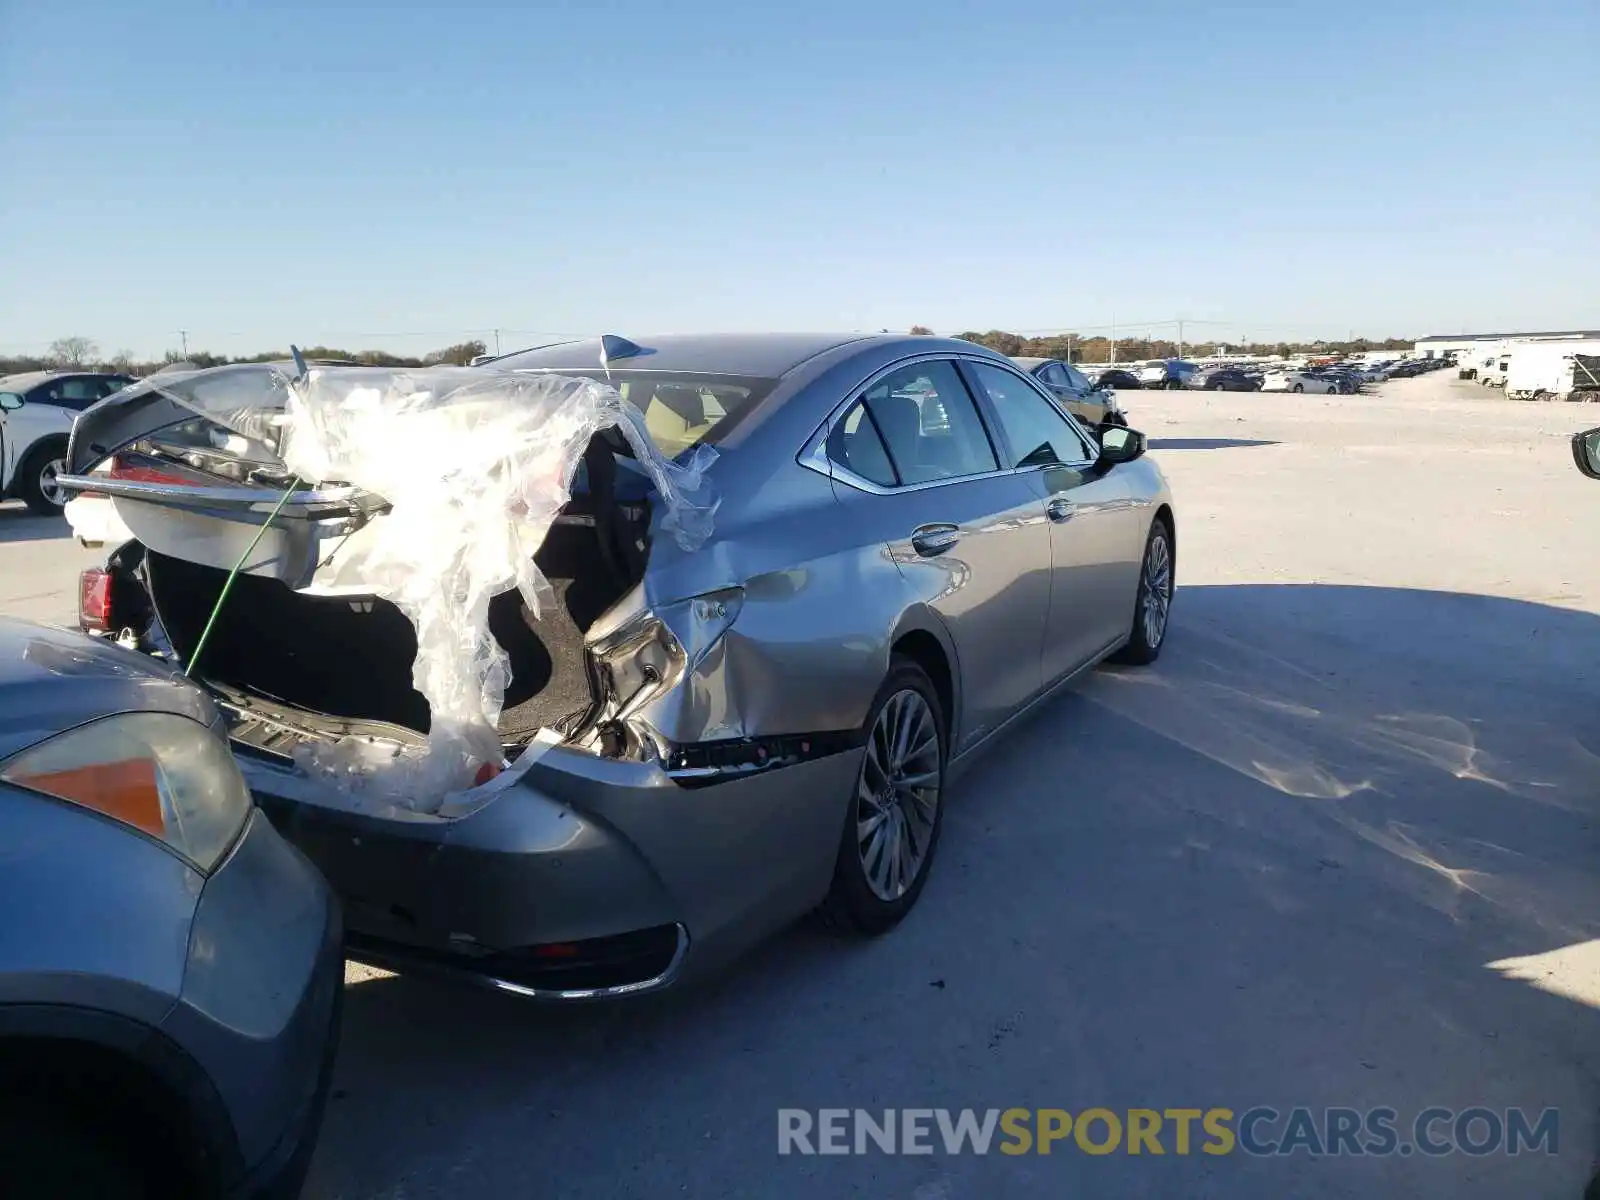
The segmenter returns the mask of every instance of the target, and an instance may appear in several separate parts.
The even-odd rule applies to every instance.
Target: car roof
[[[610,354],[610,367],[615,370],[737,375],[773,379],[781,377],[815,357],[845,345],[880,340],[900,340],[910,335],[785,333],[714,333],[627,337],[626,341],[639,352],[624,355]],[[601,367],[602,338],[596,337],[561,342],[504,355],[485,365],[498,368],[579,369],[593,372]]]
[[[103,372],[85,369],[66,371],[43,371],[27,372],[0,377],[0,390],[20,392],[29,390],[53,379],[63,378],[94,377],[127,377],[115,372]]]
[[[42,371],[23,373],[0,377],[0,390],[20,392],[31,389],[59,375],[61,373]]]
[[[1059,360],[1040,357],[1016,356],[1011,356],[1013,362],[1026,368],[1031,369],[1045,363]]]

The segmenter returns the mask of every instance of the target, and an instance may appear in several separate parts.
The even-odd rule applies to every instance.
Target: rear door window
[[[864,404],[858,401],[830,431],[826,451],[831,463],[861,478],[884,487],[895,487],[900,482],[881,437]]]
[[[77,411],[82,411],[102,398],[99,379],[92,378],[67,378],[54,381],[41,388],[35,395],[38,401]]]
[[[999,464],[975,405],[952,360],[936,360],[899,368],[870,386],[862,398],[903,486],[994,472]]]

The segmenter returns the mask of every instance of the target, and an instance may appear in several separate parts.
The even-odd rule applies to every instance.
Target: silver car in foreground
[[[169,666],[72,632],[0,618],[0,841],[7,849],[0,894],[0,1193],[15,1200],[154,1200],[166,1197],[292,1197],[299,1194],[321,1122],[337,1039],[343,972],[338,904],[319,874],[257,812],[228,748],[213,699]]]
[[[533,621],[514,591],[497,600],[490,622],[513,667],[499,730],[509,754],[539,755],[514,786],[432,814],[369,813],[296,772],[295,753],[317,739],[422,737],[429,711],[410,685],[415,632],[383,599],[307,594],[270,566],[240,574],[215,623],[199,672],[225,707],[244,773],[283,831],[321,867],[345,901],[350,954],[385,966],[462,974],[521,995],[573,1000],[654,990],[713,965],[818,906],[839,927],[871,934],[892,928],[916,902],[935,858],[949,780],[1023,712],[1108,656],[1149,663],[1161,650],[1173,588],[1177,528],[1169,489],[1136,430],[1088,431],[1013,362],[976,344],[918,336],[725,335],[623,339],[611,335],[506,355],[479,369],[609,378],[668,457],[714,445],[715,527],[708,543],[688,551],[661,533],[662,512],[623,441],[603,431],[587,447],[569,503],[536,556],[559,601]],[[347,488],[278,495],[220,461],[194,433],[193,413],[149,395],[109,400],[79,420],[70,465],[79,477],[110,455],[118,468],[84,483],[112,496],[137,538],[84,580],[85,624],[181,661],[194,651],[238,549],[269,514],[282,547],[262,560],[314,562],[344,525]]]

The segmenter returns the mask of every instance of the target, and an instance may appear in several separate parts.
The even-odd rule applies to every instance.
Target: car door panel
[[[1133,515],[1132,495],[1125,479],[1115,471],[1098,474],[1090,467],[1044,467],[1027,475],[1045,505],[1050,530],[1052,583],[1042,668],[1047,685],[1099,656],[1128,629],[1132,606],[1126,592],[1128,528]]]
[[[1042,688],[1040,654],[1052,584],[1050,537],[1040,495],[1027,479],[1001,467],[970,390],[950,358],[936,358],[894,368],[864,387],[822,433],[820,448],[844,516],[859,545],[881,545],[907,586],[904,606],[929,610],[947,632],[958,660],[960,712],[953,715],[953,749],[958,753],[1006,719]]]
[[[959,659],[963,712],[955,726],[953,749],[959,753],[1039,692],[1043,682],[1039,651],[1043,643],[1052,585],[1050,534],[1038,491],[1022,478],[1007,474],[882,495],[865,494],[837,484],[847,520],[864,534],[882,542],[908,585],[908,600],[933,610],[949,633]]]
[[[972,386],[984,396],[991,417],[1001,432],[1005,457],[1045,507],[1051,558],[1051,592],[1040,664],[1046,685],[1092,661],[1128,629],[1132,608],[1122,597],[1134,522],[1133,497],[1125,476],[1098,469],[1092,460],[1097,453],[1087,433],[1030,381],[995,364],[975,361],[966,364]]]

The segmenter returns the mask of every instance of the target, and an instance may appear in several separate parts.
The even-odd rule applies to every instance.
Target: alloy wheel
[[[41,495],[52,504],[63,508],[67,500],[66,490],[58,482],[58,477],[66,472],[66,459],[56,459],[46,462],[41,468],[38,484]]]
[[[939,725],[926,699],[917,691],[908,687],[893,694],[883,706],[868,738],[857,790],[856,841],[864,876],[873,894],[887,903],[899,900],[914,885],[927,860],[933,838],[941,788],[941,750]]]
[[[1149,541],[1143,573],[1143,591],[1140,610],[1145,642],[1153,651],[1161,645],[1167,625],[1172,595],[1171,555],[1165,531],[1158,525]]]

